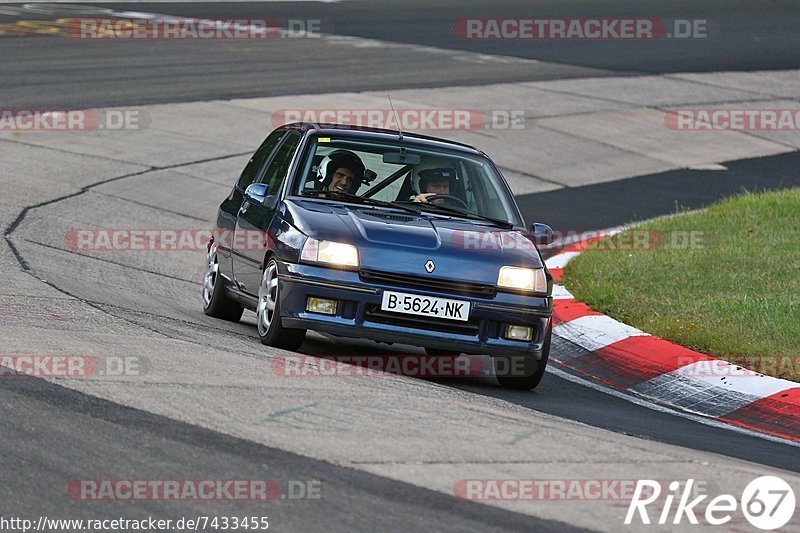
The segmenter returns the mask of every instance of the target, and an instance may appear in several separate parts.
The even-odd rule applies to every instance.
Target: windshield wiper
[[[351,200],[356,203],[399,209],[419,215],[423,214],[420,210],[406,205],[400,205],[396,203],[388,202],[366,197],[360,196],[350,193],[339,191],[313,190],[315,191],[308,191],[303,193],[303,196],[343,199]]]
[[[440,210],[470,218],[474,218],[487,221],[510,229],[514,227],[513,223],[507,221],[486,216],[439,204],[435,204],[426,202],[415,202],[415,206],[432,208]]]

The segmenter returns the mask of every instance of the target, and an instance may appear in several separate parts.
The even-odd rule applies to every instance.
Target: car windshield
[[[410,208],[433,215],[462,218],[518,226],[522,225],[518,209],[502,177],[486,157],[448,151],[404,145],[397,142],[314,136],[306,152],[291,191],[295,195],[324,198],[330,201]]]

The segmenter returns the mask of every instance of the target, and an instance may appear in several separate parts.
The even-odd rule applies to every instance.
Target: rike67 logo
[[[763,530],[775,530],[784,526],[791,520],[795,510],[795,495],[790,485],[782,479],[774,476],[762,476],[751,481],[745,488],[739,501],[733,494],[720,494],[704,504],[708,495],[703,494],[692,499],[694,479],[688,479],[681,490],[682,483],[674,480],[668,485],[669,493],[662,499],[662,484],[654,480],[638,480],[624,523],[628,525],[635,523],[663,525],[669,523],[676,525],[681,524],[684,517],[690,525],[700,525],[698,514],[709,525],[723,525],[732,521],[733,515],[739,509],[749,523],[756,528]],[[648,506],[655,503],[651,509],[658,513],[651,522]],[[704,505],[704,513],[700,511]],[[675,499],[677,503],[673,510]]]

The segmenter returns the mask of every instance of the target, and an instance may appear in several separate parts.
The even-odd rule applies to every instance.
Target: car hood
[[[468,280],[477,283],[496,284],[499,267],[504,265],[534,267],[543,267],[542,260],[529,234],[519,230],[508,230],[468,220],[435,216],[424,213],[421,217],[409,212],[371,206],[296,199],[286,201],[286,217],[288,222],[310,237],[353,244],[359,249],[361,269],[460,281]],[[430,259],[435,265],[433,272],[427,272],[424,265]]]

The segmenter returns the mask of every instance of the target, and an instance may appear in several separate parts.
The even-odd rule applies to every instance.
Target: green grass
[[[707,210],[654,220],[630,230],[627,235],[602,243],[572,260],[565,269],[564,284],[577,299],[586,302],[594,309],[640,329],[686,347],[760,371],[800,382],[800,188],[781,191],[757,194],[747,193],[710,206]],[[660,245],[645,249],[645,245],[608,249],[621,239],[646,237],[653,244],[660,238]],[[695,246],[681,246],[690,233],[695,231]]]

